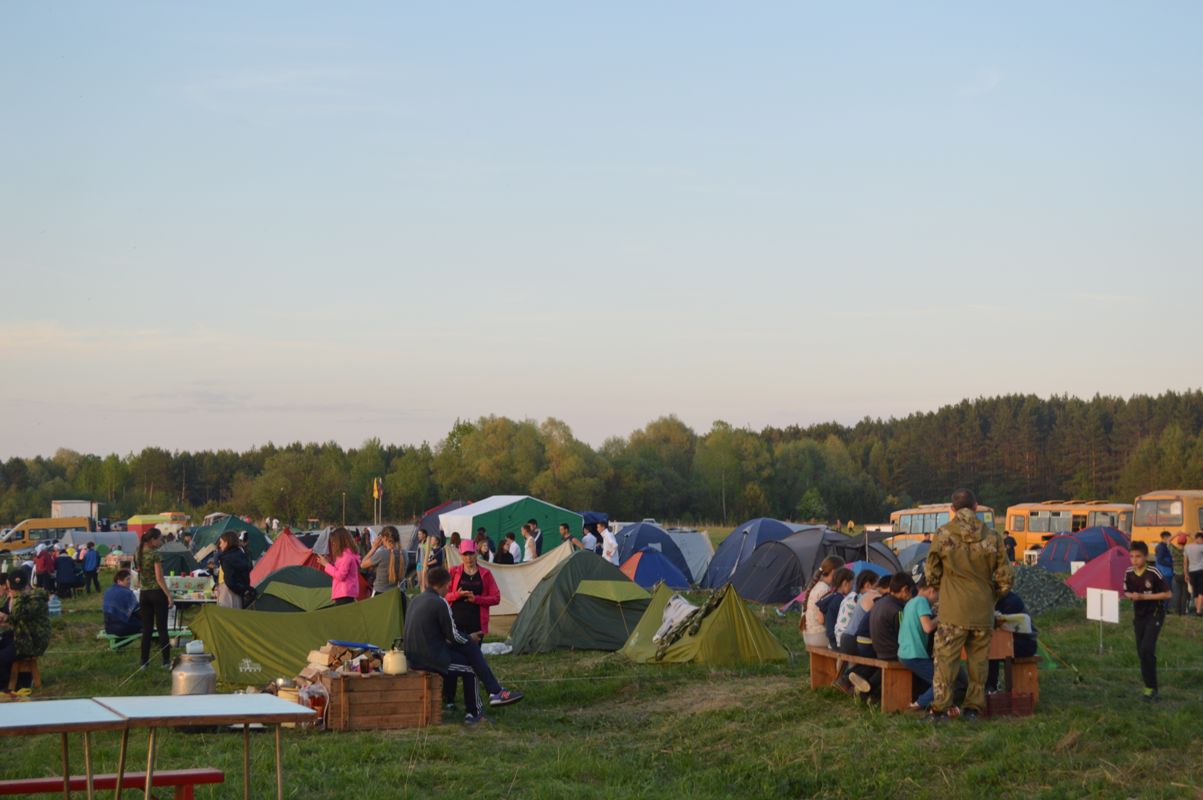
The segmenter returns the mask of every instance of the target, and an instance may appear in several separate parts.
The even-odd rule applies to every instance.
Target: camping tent
[[[320,570],[316,555],[301,543],[290,532],[286,531],[280,534],[254,565],[251,574],[252,585],[257,585],[273,572],[287,566],[304,566]]]
[[[621,564],[620,571],[637,584],[647,589],[652,589],[657,583],[662,583],[674,589],[689,589],[690,580],[679,570],[660,551],[650,547],[644,547],[634,553]]]
[[[1117,529],[1108,527],[1092,527],[1077,532],[1059,534],[1047,540],[1039,556],[1037,565],[1050,572],[1069,573],[1071,568],[1070,564],[1074,561],[1088,562],[1112,548],[1118,546],[1127,549],[1130,544],[1129,536]]]
[[[252,561],[256,560],[267,550],[271,543],[267,536],[257,526],[233,516],[226,516],[209,525],[200,528],[195,532],[192,543],[193,550],[197,551],[211,544],[215,545],[222,534],[228,531],[239,533],[245,532],[247,544],[246,549]]]
[[[160,547],[158,552],[162,561],[163,575],[186,575],[199,568],[199,564],[194,557],[192,553],[182,542],[167,542]],[[145,578],[140,578],[144,587],[150,585]]]
[[[308,653],[332,639],[365,642],[387,649],[402,634],[403,608],[400,592],[387,592],[371,599],[310,612],[285,614],[260,611],[228,609],[210,605],[202,609],[190,626],[197,638],[204,641],[206,648],[214,657],[213,665],[220,680],[241,685],[266,683],[280,677],[294,677],[306,666]]]
[[[604,524],[608,524],[610,520],[608,514],[602,512],[588,511],[579,512],[582,517],[583,525],[588,526],[595,525],[600,523]]]
[[[706,588],[717,589],[729,582],[738,568],[753,552],[761,544],[771,541],[778,541],[807,527],[768,518],[756,518],[743,523],[735,528],[721,543],[711,559],[701,585]]]
[[[331,594],[332,579],[325,573],[307,566],[286,566],[274,571],[255,584],[256,598],[250,607],[251,610],[281,612],[313,611],[333,605]]]
[[[731,583],[744,599],[760,603],[785,602],[798,595],[809,583],[821,561],[828,556],[839,556],[847,562],[863,560],[885,568],[890,573],[901,571],[901,566],[893,552],[881,542],[869,543],[867,558],[864,547],[856,544],[845,535],[825,528],[808,528],[779,541],[771,541],[760,545],[740,567],[732,578]]]
[[[483,527],[496,547],[508,532],[515,533],[520,547],[524,547],[523,538],[520,533],[521,526],[531,519],[536,520],[543,535],[543,552],[547,552],[559,537],[558,528],[561,523],[568,523],[571,534],[578,538],[582,535],[582,517],[578,514],[529,496],[497,495],[439,515],[440,527],[449,537],[453,532],[459,532],[462,538],[472,539],[477,529]]]
[[[1120,546],[1116,546],[1089,561],[1066,579],[1066,584],[1080,597],[1086,597],[1088,587],[1123,592],[1126,571],[1130,565],[1130,558],[1128,549]]]
[[[646,611],[620,652],[637,663],[694,663],[724,667],[738,664],[787,660],[788,652],[746,606],[742,599],[728,586],[717,592],[707,604],[669,632],[663,644],[652,639],[661,625],[665,608],[674,593],[662,584],[656,587]],[[702,619],[694,631],[698,616]]]
[[[863,572],[867,570],[880,577],[890,574],[886,568],[863,560],[847,563],[844,566],[851,571],[856,578]]]
[[[519,614],[511,632],[510,641],[515,653],[549,652],[558,649],[616,650],[623,646],[647,607],[650,597],[648,592],[631,581],[613,565],[591,552],[577,551],[542,579]]]
[[[930,542],[916,542],[901,549],[898,553],[898,559],[903,569],[907,570],[911,570],[915,565],[924,563],[930,548]]]
[[[499,604],[491,608],[489,617],[513,616],[520,613],[534,589],[545,576],[561,563],[569,558],[576,550],[571,544],[564,542],[532,561],[509,565],[505,564],[481,563],[492,574],[499,588],[501,599]],[[448,568],[456,566],[460,563],[459,554],[447,548],[446,552]]]
[[[680,551],[689,569],[687,575],[692,582],[700,584],[704,578],[711,559],[714,554],[714,547],[707,532],[689,529],[673,528],[666,528],[666,532]]]
[[[617,535],[619,563],[627,561],[639,550],[647,548],[659,550],[679,572],[688,577],[691,573],[687,561],[674,541],[664,529],[654,523],[648,522],[640,522],[624,527]]]
[[[440,523],[440,516],[460,509],[468,505],[467,501],[456,499],[441,504],[424,512],[420,519],[418,527],[423,528],[431,535],[437,534],[441,530]],[[411,541],[405,543],[407,549],[416,549],[416,528]],[[445,531],[449,535],[450,531]]]
[[[88,542],[92,542],[98,547],[106,547],[111,548],[119,546],[125,553],[132,553],[137,549],[140,538],[138,534],[127,531],[98,531],[94,532],[78,531],[66,531],[58,540],[59,544],[65,547],[83,548]]]

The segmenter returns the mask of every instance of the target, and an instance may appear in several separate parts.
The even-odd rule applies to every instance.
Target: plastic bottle
[[[55,594],[51,594],[48,600],[48,611],[50,617],[60,616],[62,612],[62,606],[60,598]]]

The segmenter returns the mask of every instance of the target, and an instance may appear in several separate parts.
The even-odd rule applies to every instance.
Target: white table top
[[[96,702],[126,718],[132,727],[167,727],[187,725],[215,725],[304,721],[314,716],[314,710],[268,694],[212,694],[207,695],[108,697],[95,698]]]
[[[22,702],[8,702],[0,704],[0,735],[15,735],[40,733],[107,730],[123,729],[127,724],[124,718],[90,699],[66,699],[62,700],[45,700]]]

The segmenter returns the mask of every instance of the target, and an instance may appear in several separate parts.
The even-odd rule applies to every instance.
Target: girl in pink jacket
[[[329,558],[318,555],[318,560],[324,571],[333,578],[332,589],[332,598],[335,604],[343,604],[353,602],[359,597],[359,572],[360,558],[351,535],[345,528],[339,527],[329,534]]]

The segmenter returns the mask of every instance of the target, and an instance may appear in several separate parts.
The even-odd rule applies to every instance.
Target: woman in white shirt
[[[829,647],[823,612],[818,607],[818,603],[831,591],[830,580],[835,570],[844,566],[844,560],[836,556],[828,556],[820,565],[817,576],[808,591],[805,612],[803,616],[803,639],[808,646]]]

